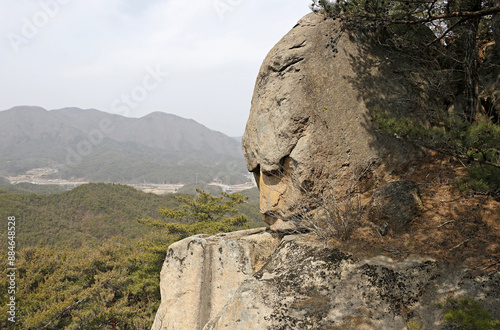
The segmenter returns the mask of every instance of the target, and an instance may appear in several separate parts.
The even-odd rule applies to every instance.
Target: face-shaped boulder
[[[418,98],[418,94],[401,74],[393,73],[389,75],[387,70],[396,61],[393,54],[385,54],[382,46],[365,43],[362,38],[341,30],[338,22],[313,13],[304,17],[270,52],[263,63],[256,82],[250,114],[242,142],[248,170],[254,174],[260,190],[260,210],[268,224],[275,225],[276,221],[286,221],[309,207],[306,199],[312,196],[337,196],[341,199],[346,192],[363,192],[373,188],[384,180],[387,175],[402,172],[415,154],[415,150],[397,139],[385,136],[376,131],[369,111],[375,111],[383,106],[399,112],[396,94]],[[400,66],[406,63],[395,63]]]

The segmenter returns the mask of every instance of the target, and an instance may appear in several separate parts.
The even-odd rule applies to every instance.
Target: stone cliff
[[[381,135],[373,126],[369,111],[379,107],[389,107],[394,113],[410,112],[429,99],[415,81],[420,79],[418,63],[403,60],[360,37],[340,30],[336,22],[310,13],[302,19],[271,51],[264,61],[257,79],[249,119],[242,143],[249,171],[253,172],[260,190],[260,206],[264,221],[271,227],[212,236],[198,235],[173,244],[170,248],[161,273],[162,302],[151,329],[452,329],[444,321],[443,310],[436,306],[454,297],[472,297],[496,318],[500,317],[500,275],[498,268],[500,229],[500,203],[485,197],[472,197],[457,199],[452,180],[462,169],[451,159],[417,149],[397,138]],[[359,218],[349,240],[324,238],[320,224],[328,215],[303,202],[304,198],[313,196],[324,204],[338,196],[335,212],[350,212]],[[345,204],[354,185],[359,198],[356,204]],[[299,216],[307,218],[313,226],[305,227],[295,220]],[[357,209],[346,209],[345,205],[357,205]]]

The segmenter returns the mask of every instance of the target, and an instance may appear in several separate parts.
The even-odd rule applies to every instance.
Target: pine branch
[[[462,18],[466,20],[495,14],[500,12],[500,6],[496,6],[494,7],[488,8],[477,11],[461,11],[444,14],[436,15],[428,15],[427,17],[419,19],[393,19],[388,17],[368,15],[362,15],[356,17],[370,20],[378,20],[389,23],[396,24],[414,25],[415,24],[429,23],[438,20],[453,18]],[[344,15],[351,18],[355,18],[356,16],[350,15],[344,13]]]
[[[79,304],[87,299],[88,298],[83,298],[81,299],[69,306],[65,309],[62,311],[41,329],[45,329],[61,317],[68,311],[72,309]]]

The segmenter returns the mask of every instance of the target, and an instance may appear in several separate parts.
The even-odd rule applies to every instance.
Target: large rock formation
[[[161,272],[161,304],[158,310],[152,329],[202,329],[205,324],[218,313],[231,298],[241,282],[250,277],[263,265],[279,243],[279,238],[262,228],[212,236],[199,235],[188,238],[171,245]]]
[[[422,169],[412,162],[421,154],[397,138],[380,136],[373,127],[369,111],[382,107],[393,112],[410,111],[426,99],[417,63],[399,60],[361,37],[340,31],[338,24],[313,13],[303,18],[273,49],[264,62],[257,80],[249,121],[242,142],[249,170],[254,173],[260,189],[261,211],[272,230],[261,229],[214,236],[196,236],[174,244],[170,248],[161,273],[162,301],[152,329],[242,329],[408,329],[410,324],[415,329],[450,329],[444,324],[443,313],[435,304],[455,295],[473,297],[498,318],[500,314],[500,273],[495,268],[500,228],[495,222],[495,210],[483,210],[488,220],[476,219],[462,228],[468,213],[452,206],[454,220],[444,219],[437,213],[414,241],[409,233],[401,233],[422,212],[430,212],[421,201],[419,186],[407,176]],[[354,184],[357,193],[367,193],[365,197],[373,197],[367,214],[377,218],[358,230],[351,242],[341,242],[342,248],[327,248],[310,233],[294,234],[280,229],[294,229],[294,212],[311,207],[303,204],[303,197],[341,195],[352,188]],[[477,259],[479,255],[489,255],[467,270],[459,258]],[[387,224],[387,235],[383,236],[376,226]],[[496,232],[484,238],[479,236],[489,228]],[[437,245],[432,255],[425,250],[426,245]],[[311,221],[321,219],[321,212],[312,213]],[[442,260],[447,258],[456,262],[452,268]],[[440,198],[437,208],[445,207],[445,200]],[[376,252],[365,247],[374,241]],[[438,232],[431,238],[426,230]],[[378,255],[382,253],[391,254],[394,258]],[[464,251],[468,242],[472,247]],[[455,241],[448,239],[451,232]],[[417,250],[421,256],[412,255]]]
[[[342,195],[350,184],[350,179],[364,172],[369,179],[359,188],[363,191],[372,188],[374,184],[386,181],[386,177],[396,171],[404,174],[417,153],[414,149],[393,138],[384,137],[376,132],[368,111],[380,108],[402,111],[401,101],[394,94],[401,93],[411,104],[405,109],[409,111],[422,100],[421,90],[412,85],[411,79],[399,72],[411,71],[412,64],[401,60],[394,55],[382,51],[381,47],[356,35],[340,31],[339,23],[330,19],[326,21],[321,15],[309,14],[302,19],[270,52],[264,61],[256,82],[250,115],[242,142],[248,169],[255,174],[261,193],[261,211],[266,222],[274,226],[277,219],[286,220],[303,192],[308,189],[321,194],[334,183],[336,195]]]

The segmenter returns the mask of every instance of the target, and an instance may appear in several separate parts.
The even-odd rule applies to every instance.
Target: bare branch
[[[453,247],[449,250],[450,252],[460,247],[466,243],[470,241],[470,239],[468,239],[459,244]]]
[[[454,24],[442,33],[441,36],[435,39],[431,42],[426,45],[426,47],[428,47],[437,42],[443,39],[449,33],[459,25],[463,23],[469,19],[470,18],[464,18]]]

